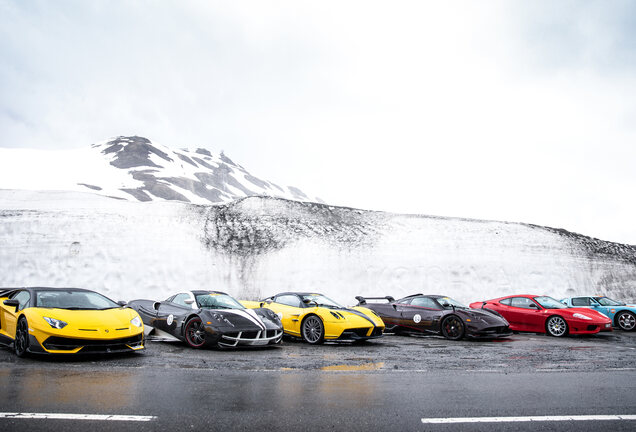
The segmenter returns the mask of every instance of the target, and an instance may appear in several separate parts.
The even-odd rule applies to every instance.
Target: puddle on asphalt
[[[363,371],[378,370],[383,368],[385,363],[383,362],[376,363],[368,363],[353,365],[336,365],[321,367],[320,370],[327,371]]]

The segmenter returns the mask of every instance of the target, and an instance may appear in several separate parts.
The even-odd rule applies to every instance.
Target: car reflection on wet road
[[[174,430],[267,430],[289,428],[304,430],[535,430],[540,416],[541,427],[551,430],[596,430],[600,427],[616,430],[635,430],[636,422],[627,418],[563,419],[555,416],[607,415],[614,416],[636,415],[636,335],[620,332],[592,336],[558,339],[537,335],[515,335],[508,340],[495,342],[447,341],[438,337],[410,337],[390,336],[369,343],[314,346],[286,341],[283,346],[268,349],[231,351],[193,350],[179,344],[149,341],[146,352],[128,356],[92,357],[65,359],[34,358],[18,359],[7,349],[0,350],[0,427],[4,430]],[[479,418],[478,423],[450,423],[458,418]],[[67,418],[45,418],[51,414],[64,414]],[[440,423],[425,423],[424,419],[444,420]]]

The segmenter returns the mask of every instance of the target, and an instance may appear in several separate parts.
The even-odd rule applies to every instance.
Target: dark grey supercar
[[[177,339],[184,342],[193,348],[214,347],[259,346],[279,344],[282,340],[283,328],[279,317],[269,309],[246,309],[237,301],[226,293],[218,291],[189,291],[176,294],[163,301],[145,300],[133,300],[127,304],[138,312],[144,323],[146,335],[152,335],[169,339]]]
[[[416,294],[396,300],[392,297],[356,297],[360,305],[373,310],[379,315],[386,325],[385,331],[397,333],[410,332],[419,332],[440,334],[450,340],[458,340],[464,337],[481,338],[497,338],[511,335],[508,322],[500,315],[492,311],[470,309],[458,302],[446,296]],[[385,303],[366,303],[370,299],[387,301]]]

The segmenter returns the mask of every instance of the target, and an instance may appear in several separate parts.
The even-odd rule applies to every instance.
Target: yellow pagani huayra
[[[321,294],[296,292],[284,292],[260,301],[240,301],[243,305],[249,308],[268,308],[277,313],[281,319],[285,334],[295,337],[299,337],[311,344],[317,344],[327,341],[358,341],[381,337],[385,326],[380,317],[370,309],[363,307],[355,307],[347,308]]]
[[[16,288],[0,290],[0,344],[13,346],[15,353],[20,357],[30,353],[54,354],[99,353],[129,352],[143,349],[143,324],[137,312],[90,290],[71,288]]]

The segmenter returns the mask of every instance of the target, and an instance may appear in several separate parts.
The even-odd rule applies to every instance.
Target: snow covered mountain
[[[0,286],[46,285],[51,286],[79,286],[98,290],[117,300],[139,298],[161,299],[178,290],[205,288],[224,290],[240,298],[259,299],[285,290],[320,291],[346,304],[355,303],[354,296],[400,296],[419,292],[450,295],[466,303],[513,293],[549,294],[557,298],[579,294],[604,294],[627,301],[636,301],[636,247],[603,241],[561,230],[527,224],[383,213],[268,197],[250,197],[219,205],[195,205],[172,201],[142,203],[111,199],[86,193],[0,190]]]
[[[189,150],[172,150],[142,137],[133,136],[129,137],[122,136],[82,149],[55,151],[12,149],[0,148],[0,188],[10,189],[86,191],[115,198],[143,201],[169,200],[201,204],[213,204],[227,202],[240,198],[259,195],[279,197],[293,200],[321,202],[319,198],[309,197],[299,189],[292,186],[282,187],[254,176],[223,154],[214,155],[205,149]]]

